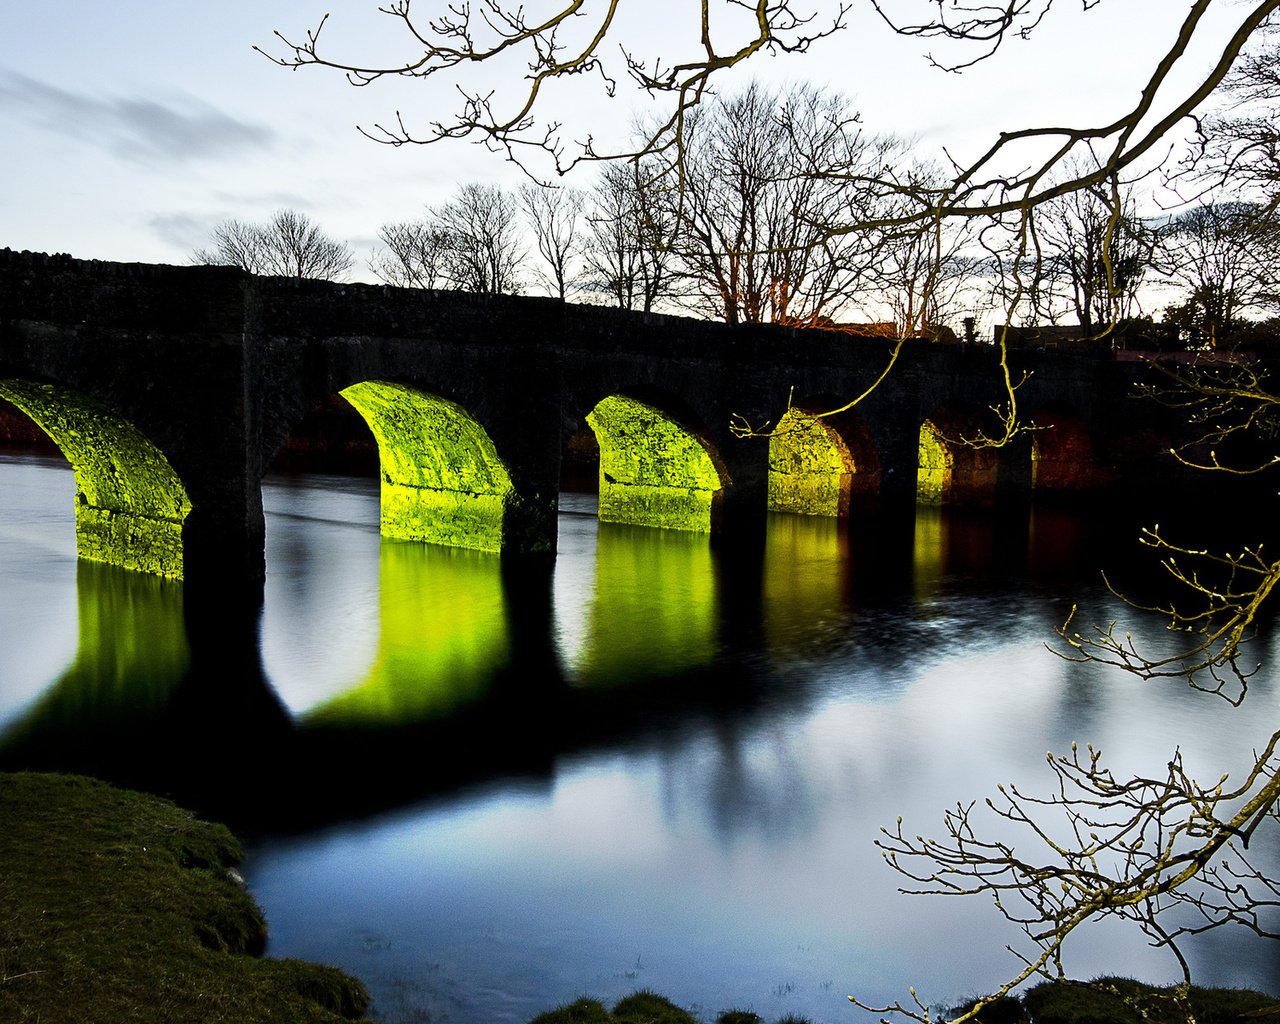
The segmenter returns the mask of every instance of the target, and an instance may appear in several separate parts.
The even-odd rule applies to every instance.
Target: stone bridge
[[[554,552],[562,461],[570,440],[588,424],[600,447],[600,518],[730,535],[761,530],[767,509],[843,516],[864,506],[928,501],[982,504],[1104,484],[1117,473],[1138,472],[1159,444],[1135,445],[1135,421],[1159,412],[1130,400],[1134,370],[1100,352],[1012,352],[1014,377],[1033,371],[1018,394],[1021,410],[1045,428],[1000,449],[976,449],[955,442],[993,425],[988,408],[1004,399],[994,348],[908,342],[885,380],[850,412],[824,419],[811,417],[860,395],[885,372],[893,347],[885,341],[760,325],[736,326],[533,298],[465,294],[251,276],[231,268],[118,264],[0,250],[0,396],[26,413],[59,445],[75,469],[77,547],[82,557],[194,581],[261,581],[264,571],[263,474],[307,412],[339,393],[364,417],[380,447],[383,533],[388,536],[519,553]],[[734,417],[781,426],[772,439],[740,439],[729,429]]]

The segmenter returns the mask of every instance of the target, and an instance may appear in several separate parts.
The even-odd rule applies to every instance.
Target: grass
[[[1254,990],[1191,987],[1184,1002],[1179,999],[1176,987],[1157,987],[1120,977],[1101,977],[1088,982],[1062,980],[1041,983],[1027,990],[1020,998],[1006,997],[985,1008],[979,1015],[980,1024],[1187,1024],[1189,1011],[1197,1024],[1239,1024],[1256,1021],[1273,1021],[1280,1024],[1280,1002],[1274,997]]]
[[[267,931],[259,909],[230,869],[241,858],[237,842],[225,827],[202,822],[169,802],[77,776],[21,773],[0,776],[0,1020],[17,1024],[58,1021],[62,1024],[198,1024],[279,1022],[325,1024],[361,1017],[368,1000],[361,984],[335,969],[296,961],[261,959]]]
[[[696,1017],[658,994],[644,989],[620,1000],[610,1011],[594,999],[584,998],[537,1016],[529,1024],[700,1024]],[[762,1024],[762,1017],[749,1011],[732,1010],[721,1013],[715,1024]],[[809,1024],[801,1018],[787,1017],[776,1024]]]

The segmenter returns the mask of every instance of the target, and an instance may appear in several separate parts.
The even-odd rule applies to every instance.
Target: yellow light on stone
[[[855,465],[849,449],[837,433],[826,421],[793,407],[783,415],[769,441],[768,507],[772,511],[821,516],[848,515],[850,494]]]
[[[599,517],[602,521],[703,532],[712,531],[715,509],[726,483],[703,441],[654,407],[627,397],[615,395],[603,399],[585,418],[596,436],[600,450]]]
[[[954,466],[954,454],[938,428],[931,420],[925,420],[920,429],[917,486],[917,503],[928,505],[941,505],[949,500]]]
[[[56,443],[72,467],[76,482],[76,524],[77,554],[81,558],[166,577],[183,577],[182,525],[192,506],[183,484],[162,452],[133,425],[103,404],[83,394],[56,385],[9,379],[0,381],[0,396],[22,410]]]
[[[458,404],[404,385],[370,380],[345,388],[341,393],[365,419],[378,444],[381,464],[381,534],[386,537],[498,552],[503,548],[506,513],[516,494],[506,468],[485,428]]]

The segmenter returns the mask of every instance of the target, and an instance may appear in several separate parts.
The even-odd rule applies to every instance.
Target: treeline
[[[1207,194],[1175,213],[1142,214],[1137,183],[1111,180],[1041,204],[1008,226],[999,219],[949,215],[921,222],[922,204],[942,201],[947,169],[915,160],[905,140],[867,132],[846,96],[807,84],[776,91],[755,83],[736,95],[710,100],[692,112],[678,152],[643,152],[644,128],[636,130],[640,152],[629,161],[604,164],[589,187],[462,183],[447,202],[426,208],[421,217],[381,225],[378,246],[366,259],[371,273],[388,285],[488,293],[535,293],[638,310],[671,310],[734,323],[762,322],[844,329],[860,334],[975,341],[982,318],[1072,328],[1074,337],[1122,337],[1145,347],[1177,349],[1265,343],[1280,335],[1280,320],[1264,318],[1277,307],[1280,236],[1272,204]],[[240,266],[254,273],[341,279],[356,265],[356,253],[295,211],[283,210],[265,224],[222,222],[195,261]],[[1079,162],[1062,173],[1080,178],[1090,167]]]

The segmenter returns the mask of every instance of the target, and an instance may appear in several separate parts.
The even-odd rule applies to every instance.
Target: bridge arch
[[[880,465],[874,442],[866,425],[852,409],[832,416],[817,415],[843,404],[832,397],[794,404],[779,420],[769,440],[768,506],[770,510],[810,515],[843,517],[849,514],[854,496],[879,493]]]
[[[920,424],[916,502],[927,505],[956,505],[989,506],[995,503],[1000,450],[971,443],[980,436],[981,420],[974,410],[951,407],[945,407],[934,412]]]
[[[339,392],[363,417],[378,445],[381,480],[381,533],[386,537],[488,551],[502,551],[506,538],[509,514],[518,499],[508,469],[485,427],[458,403],[413,387],[388,381],[370,380],[350,385]]]
[[[585,417],[600,447],[599,516],[602,521],[708,533],[720,528],[725,489],[732,484],[716,449],[702,434],[649,401],[614,393],[600,400]]]
[[[1037,495],[1049,497],[1067,497],[1093,491],[1105,482],[1088,425],[1080,415],[1066,406],[1054,405],[1037,410],[1031,418],[1037,429],[1031,433],[1031,486]]]
[[[75,511],[77,554],[79,558],[180,580],[184,573],[183,527],[192,505],[185,486],[163,452],[131,422],[113,408],[77,390],[60,385],[17,378],[0,379],[0,396],[24,413],[50,437],[70,463],[76,482]]]

